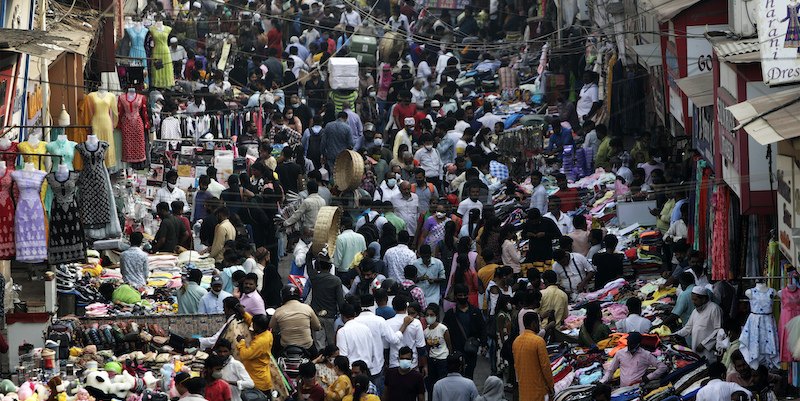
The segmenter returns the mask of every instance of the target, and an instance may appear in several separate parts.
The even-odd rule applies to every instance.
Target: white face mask
[[[377,94],[377,92],[372,91],[374,92],[369,92],[369,96],[375,98]]]
[[[292,104],[292,107],[295,108],[299,108],[300,104],[298,103],[296,104]]]
[[[431,151],[433,147],[432,145],[426,145],[424,146],[426,150]]]
[[[383,143],[382,138],[375,138],[373,141],[374,145],[379,147],[383,145]]]
[[[661,163],[662,159],[661,157],[655,157],[654,160],[657,163]]]
[[[444,217],[446,216],[444,212],[436,212],[436,217],[440,219],[446,218]]]
[[[434,324],[436,322],[436,318],[434,317],[426,316],[425,319],[426,322],[429,326]]]
[[[398,182],[401,178],[401,174],[399,173],[395,173],[395,177],[397,181],[398,179]]]
[[[365,72],[365,77],[367,78],[371,77],[372,74],[368,72],[366,74]]]

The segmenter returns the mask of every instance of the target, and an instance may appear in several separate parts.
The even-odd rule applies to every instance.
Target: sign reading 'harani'
[[[796,82],[800,81],[800,3],[796,0],[760,0],[758,30],[761,47],[763,82],[768,85],[775,85]]]

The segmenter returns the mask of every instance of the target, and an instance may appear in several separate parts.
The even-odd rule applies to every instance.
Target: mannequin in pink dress
[[[780,362],[789,364],[790,370],[789,379],[789,383],[795,386],[800,385],[800,361],[793,358],[789,341],[789,332],[786,326],[789,321],[800,315],[800,289],[797,282],[798,278],[797,270],[793,270],[787,273],[791,277],[786,287],[777,293],[781,301],[781,309],[778,327],[780,352]]]
[[[122,161],[129,163],[138,163],[146,160],[146,129],[150,128],[149,121],[146,109],[146,100],[144,96],[136,93],[133,88],[129,88],[127,93],[120,95],[117,102],[119,111],[120,118],[118,127],[122,132]]]

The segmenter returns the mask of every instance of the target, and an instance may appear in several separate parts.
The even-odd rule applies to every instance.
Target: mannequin
[[[97,136],[92,134],[87,136],[86,144],[87,149],[91,151],[94,151],[98,149],[99,141],[99,140]]]
[[[13,168],[8,168],[5,160],[0,160],[0,259],[9,259],[15,256],[16,252],[14,236],[14,221],[15,211],[14,198],[11,197],[13,183],[12,176]]]
[[[11,140],[4,136],[5,137],[0,138],[0,150],[7,151],[12,145],[13,144]]]
[[[39,263],[47,257],[47,231],[43,205],[40,195],[42,191],[44,179],[47,174],[43,171],[38,170],[35,163],[28,161],[22,170],[18,170],[11,173],[19,192],[19,199],[15,213],[15,234],[16,258],[18,262],[33,263]]]
[[[50,229],[48,237],[48,263],[55,264],[78,262],[82,262],[86,260],[85,235],[79,208],[76,201],[75,190],[78,179],[79,173],[70,171],[65,163],[61,163],[56,170],[47,175],[47,180],[54,193],[49,221]]]
[[[149,120],[146,109],[146,99],[144,95],[137,94],[134,88],[129,88],[127,93],[119,97],[118,104],[120,117],[119,127],[122,132],[122,161],[129,163],[139,163],[146,160],[146,130],[150,128]]]
[[[27,142],[29,143],[30,147],[34,149],[38,147],[40,143],[40,134],[36,133],[31,133],[33,134],[30,134]]]
[[[151,86],[157,88],[167,88],[174,85],[174,76],[170,51],[168,44],[169,36],[172,28],[164,25],[162,21],[157,21],[155,25],[150,28],[150,32],[153,37],[154,45],[152,57],[157,59],[154,63],[154,70],[152,74]],[[161,68],[158,68],[160,64]]]
[[[751,312],[740,336],[740,349],[746,361],[754,370],[761,364],[777,368],[779,364],[778,332],[773,314],[773,305],[772,300],[775,290],[768,287],[765,282],[759,281],[754,288],[748,289],[745,293],[750,300]]]
[[[53,165],[53,169],[60,169],[62,165],[70,172],[74,169],[73,163],[74,159],[76,142],[69,141],[66,135],[63,134],[58,136],[56,140],[46,144],[46,148],[48,153],[61,156],[60,163]]]
[[[116,151],[114,144],[113,129],[118,124],[118,114],[117,97],[107,92],[106,84],[103,84],[98,91],[89,94],[89,107],[91,118],[92,134],[97,135],[98,139],[110,143],[110,149],[106,154],[105,163],[106,167],[111,168],[117,166]]]
[[[2,160],[6,163],[7,167],[13,169],[16,165],[16,161],[18,156],[13,153],[18,151],[18,145],[16,142],[12,142],[8,137],[4,136],[0,138],[0,151],[5,152],[12,152],[12,153],[0,154],[0,160]]]
[[[144,66],[145,82],[147,78],[147,63],[145,59],[147,56],[144,45],[148,32],[148,30],[143,27],[141,21],[138,20],[134,22],[134,26],[125,30],[130,39],[131,45],[128,56],[131,57],[136,58],[132,63],[133,65],[140,66]]]

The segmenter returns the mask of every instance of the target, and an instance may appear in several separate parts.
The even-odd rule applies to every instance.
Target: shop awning
[[[800,136],[800,130],[797,129],[800,112],[800,87],[748,100],[725,108],[730,111],[740,124],[744,124],[745,131],[758,142],[763,145],[794,138]]]
[[[662,65],[662,56],[660,43],[654,43],[652,44],[647,44],[632,46],[631,48],[638,56],[639,63],[646,68],[654,67]]]
[[[700,0],[643,0],[640,9],[647,10],[655,15],[659,22],[662,23],[667,21],[695,4],[700,2]]]
[[[62,16],[58,21],[49,25],[47,32],[36,30],[23,30],[0,28],[0,50],[13,51],[47,59],[54,60],[61,54],[65,52],[79,54],[83,56],[88,56],[92,48],[92,43],[98,32],[99,23],[98,12],[93,10],[76,9],[71,13],[67,13],[67,8],[50,1],[50,9],[55,15]]]
[[[706,37],[712,45],[713,48],[720,61],[737,64],[761,62],[760,45],[758,38],[735,40],[726,37],[712,36],[707,34]]]
[[[707,72],[688,77],[679,79],[675,81],[679,87],[687,97],[691,100],[693,104],[699,107],[704,107],[712,105],[714,101],[713,82],[713,72]]]

